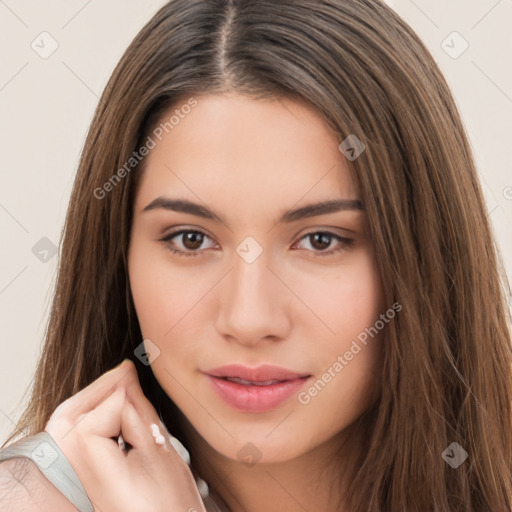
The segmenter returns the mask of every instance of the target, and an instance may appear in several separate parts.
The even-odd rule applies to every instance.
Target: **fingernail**
[[[121,366],[125,365],[127,361],[131,361],[130,359],[126,358],[125,358],[122,362],[115,367],[113,368],[116,369],[121,367]]]
[[[179,455],[187,464],[188,465],[190,465],[190,455],[188,451],[183,445],[176,437],[172,436],[168,439],[173,447]]]
[[[164,445],[165,443],[165,439],[161,433],[158,425],[156,424],[151,424],[150,427],[156,444],[160,445]]]

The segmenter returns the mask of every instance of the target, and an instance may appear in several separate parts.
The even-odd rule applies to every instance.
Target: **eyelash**
[[[343,237],[340,236],[328,231],[314,231],[304,235],[300,240],[315,234],[322,234],[327,235],[336,239],[340,242],[340,247],[336,249],[332,249],[328,251],[312,251],[319,256],[328,256],[342,251],[351,247],[355,240]],[[198,230],[185,229],[173,232],[159,240],[166,245],[167,249],[178,256],[194,257],[199,255],[202,251],[198,250],[190,252],[186,252],[181,250],[172,248],[170,245],[171,240],[179,235],[187,233],[196,233],[204,235],[209,238],[206,234]]]

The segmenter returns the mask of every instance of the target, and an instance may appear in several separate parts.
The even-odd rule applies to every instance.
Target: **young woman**
[[[512,350],[506,301],[507,286],[493,239],[468,140],[448,86],[430,54],[414,32],[386,5],[376,0],[202,0],[172,0],[156,14],[127,49],[102,95],[84,148],[67,215],[55,297],[30,404],[9,440],[46,431],[71,465],[96,511],[176,510],[394,512],[491,512],[512,510]],[[12,459],[2,464],[5,482],[11,473],[60,511],[71,504],[36,471],[20,473]],[[38,501],[12,483],[1,507]],[[190,470],[166,437],[158,437],[166,427],[190,452]],[[205,480],[210,491],[200,495],[193,478]],[[107,372],[126,357],[133,360]]]

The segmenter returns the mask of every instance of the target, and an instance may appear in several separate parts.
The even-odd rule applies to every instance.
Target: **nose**
[[[222,281],[219,291],[221,295],[219,315],[217,319],[217,329],[220,335],[229,340],[248,346],[253,346],[263,343],[272,343],[287,337],[291,326],[290,315],[290,308],[292,304],[293,296],[282,282],[276,275],[275,271],[268,267],[265,252],[250,264],[235,253],[232,269]]]

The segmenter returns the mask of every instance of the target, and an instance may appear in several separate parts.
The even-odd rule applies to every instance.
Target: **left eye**
[[[180,256],[196,256],[203,252],[198,250],[202,245],[205,238],[210,239],[205,233],[195,230],[181,230],[169,234],[159,241],[164,243],[170,251]],[[306,239],[310,240],[310,245],[314,248],[311,250],[320,256],[328,255],[339,252],[350,247],[355,240],[346,238],[327,231],[316,231],[304,235],[301,240]],[[330,247],[333,239],[338,241],[339,247],[326,251],[326,247]],[[173,239],[181,237],[181,244],[184,249],[176,248]]]
[[[339,252],[350,247],[353,244],[354,240],[340,236],[330,232],[318,231],[306,234],[300,239],[307,239],[314,242],[309,244],[318,249],[313,251],[320,256],[324,256]],[[330,246],[333,239],[338,241],[338,247],[327,251],[325,246]]]

